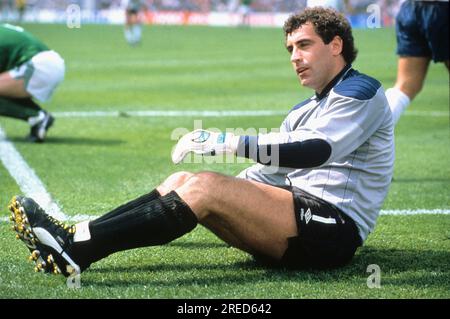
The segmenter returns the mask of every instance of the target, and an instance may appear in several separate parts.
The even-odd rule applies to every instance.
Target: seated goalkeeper
[[[176,164],[191,152],[208,155],[231,153],[258,161],[235,178],[212,172],[178,172],[170,176],[152,191],[111,211],[95,220],[82,222],[71,226],[64,225],[46,214],[32,199],[19,196],[13,198],[10,208],[18,236],[26,243],[40,271],[61,273],[68,276],[82,272],[95,262],[115,252],[140,247],[165,244],[191,231],[200,223],[227,243],[248,253],[270,266],[303,269],[325,269],[341,267],[350,262],[356,251],[374,228],[382,204],[387,194],[393,170],[394,152],[392,115],[382,88],[378,81],[353,69],[351,65],[356,56],[350,25],[342,15],[330,9],[311,8],[289,18],[284,25],[285,41],[292,65],[302,85],[314,89],[315,95],[294,107],[282,123],[280,132],[254,136],[236,136],[230,133],[219,133],[197,130],[181,137],[172,154],[172,159]]]

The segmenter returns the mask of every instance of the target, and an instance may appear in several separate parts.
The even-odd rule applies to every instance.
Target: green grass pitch
[[[27,261],[27,249],[15,239],[8,223],[0,221],[0,298],[443,298],[450,299],[450,215],[415,215],[411,216],[381,216],[375,230],[347,267],[338,270],[319,272],[300,272],[269,269],[256,265],[248,255],[226,245],[202,227],[166,246],[141,249],[118,253],[95,264],[82,274],[82,289],[67,289],[63,277],[34,273],[32,264]],[[83,26],[79,29],[69,29],[64,25],[25,25],[65,58],[67,69],[66,79],[46,108],[52,112],[77,111],[186,110],[274,110],[286,112],[294,105],[313,93],[299,86],[283,45],[283,35],[280,29],[265,29],[150,26],[145,28],[142,46],[130,47],[125,43],[121,26]],[[45,144],[36,145],[25,142],[28,126],[24,123],[4,118],[0,122],[9,139],[44,183],[48,191],[67,215],[99,215],[152,189],[168,175],[180,169],[193,171],[215,170],[228,174],[237,174],[247,164],[182,164],[179,168],[170,162],[170,153],[174,143],[170,133],[179,126],[192,130],[194,117],[108,117],[76,118],[60,117],[56,121]],[[396,159],[394,179],[383,210],[450,209],[449,77],[443,64],[432,64],[423,90],[396,127]],[[380,80],[386,89],[394,84],[396,72],[395,37],[394,29],[354,30],[359,54],[355,68]],[[203,119],[203,128],[278,128],[283,116],[209,117]],[[4,167],[0,164],[0,217],[8,217],[7,202],[21,190]],[[367,266],[377,264],[381,270],[380,288],[367,288]]]

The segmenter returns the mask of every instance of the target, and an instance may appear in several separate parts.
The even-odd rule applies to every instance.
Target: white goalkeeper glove
[[[172,161],[176,164],[180,163],[189,152],[191,152],[202,155],[210,155],[212,156],[226,153],[235,154],[237,149],[240,137],[230,133],[221,133],[213,132],[201,129],[198,129],[185,135],[179,140],[172,153]]]

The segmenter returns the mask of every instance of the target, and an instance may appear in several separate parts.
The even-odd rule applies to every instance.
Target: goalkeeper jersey
[[[272,158],[274,152],[279,156],[278,163],[289,163],[290,167],[267,166],[258,163],[242,172],[239,177],[255,180],[274,185],[293,185],[334,205],[354,220],[363,241],[373,229],[392,179],[394,159],[394,143],[392,115],[382,87],[378,81],[355,70],[347,65],[322,92],[295,106],[282,123],[280,131],[260,135],[256,137],[246,136],[245,141],[241,141],[237,156],[246,156],[262,163],[256,153],[262,148],[272,145]],[[318,158],[321,152],[325,154],[320,162],[315,162],[309,158]],[[242,155],[242,143],[246,144],[246,154]],[[278,146],[277,153],[273,151],[274,146]],[[290,145],[298,145],[298,147],[286,147]]]
[[[7,24],[0,24],[0,72],[8,71],[30,60],[34,56],[40,52],[50,50],[47,46],[20,27]]]

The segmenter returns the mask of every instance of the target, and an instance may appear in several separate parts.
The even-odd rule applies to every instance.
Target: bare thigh
[[[23,79],[15,79],[10,76],[8,72],[0,73],[0,96],[14,98],[24,98],[32,96],[25,90],[24,81]]]

